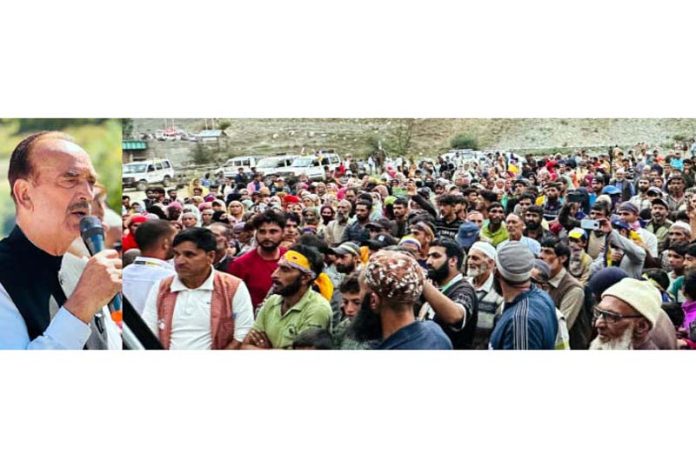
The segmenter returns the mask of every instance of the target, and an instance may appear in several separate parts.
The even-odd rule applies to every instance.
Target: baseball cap
[[[478,235],[479,231],[479,227],[474,223],[469,221],[465,221],[460,225],[459,230],[455,239],[461,248],[468,249],[476,242]]]
[[[582,239],[587,239],[587,234],[583,229],[579,228],[573,228],[568,234],[568,238],[573,239],[579,240]]]

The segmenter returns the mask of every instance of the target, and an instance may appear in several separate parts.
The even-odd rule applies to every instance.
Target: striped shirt
[[[548,294],[532,285],[531,289],[519,295],[510,303],[506,303],[502,316],[495,326],[490,341],[489,349],[514,349],[518,350],[531,349],[555,349],[556,338],[558,331],[558,323],[556,315],[556,309],[552,300]]]

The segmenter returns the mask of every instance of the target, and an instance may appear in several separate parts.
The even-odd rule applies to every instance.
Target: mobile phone
[[[581,222],[581,227],[582,229],[593,230],[599,230],[599,223],[597,220],[591,219],[582,219]]]

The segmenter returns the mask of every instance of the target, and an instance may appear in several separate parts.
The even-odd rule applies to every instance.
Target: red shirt
[[[241,279],[245,284],[249,290],[254,310],[262,303],[266,296],[272,285],[271,275],[277,267],[278,261],[287,249],[280,246],[278,259],[274,260],[265,260],[257,253],[257,249],[253,249],[235,260],[228,266],[227,272]]]

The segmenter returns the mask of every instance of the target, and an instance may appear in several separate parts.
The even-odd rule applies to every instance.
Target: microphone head
[[[102,224],[100,220],[95,216],[86,216],[81,219],[79,224],[81,236],[83,240],[89,239],[96,235],[104,236],[104,232]]]

